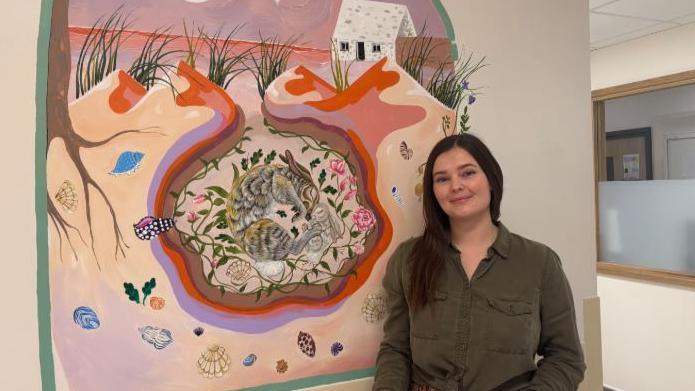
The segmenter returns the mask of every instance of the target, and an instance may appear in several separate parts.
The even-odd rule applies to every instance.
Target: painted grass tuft
[[[130,26],[130,16],[123,14],[121,5],[107,18],[101,17],[93,24],[87,34],[80,50],[76,64],[75,90],[77,99],[83,95],[117,68],[118,54],[121,44],[128,38],[123,35]]]

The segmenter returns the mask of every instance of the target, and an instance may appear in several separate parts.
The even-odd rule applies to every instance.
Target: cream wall
[[[602,326],[604,382],[629,391],[686,391],[695,389],[695,380],[692,365],[695,360],[695,340],[692,336],[692,326],[695,322],[695,289],[682,288],[621,278],[599,275],[597,280],[598,292],[602,302]],[[614,46],[597,50],[591,53],[591,80],[593,90],[695,69],[695,51],[692,46],[695,41],[695,23]]]
[[[22,390],[40,390],[40,374],[39,363],[36,285],[36,261],[34,195],[34,163],[35,101],[36,45],[40,5],[38,0],[3,3],[5,17],[0,26],[0,43],[4,56],[0,77],[6,93],[0,94],[0,104],[4,119],[2,129],[5,148],[0,156],[2,170],[3,190],[0,194],[3,206],[2,245],[5,250],[2,259],[3,271],[0,275],[0,307],[3,313],[3,319],[0,323],[0,345],[2,349],[0,356],[0,383],[3,389]]]
[[[586,1],[560,2],[549,0],[503,1],[443,0],[444,5],[458,28],[456,32],[460,49],[463,42],[478,55],[486,55],[490,64],[474,81],[485,89],[472,111],[472,128],[486,140],[505,170],[505,200],[503,206],[503,220],[512,230],[550,245],[562,256],[565,270],[571,282],[582,330],[582,299],[596,295],[592,150],[589,87],[588,5]],[[13,15],[1,25],[3,51],[13,58],[3,62],[3,82],[13,94],[2,95],[4,112],[10,114],[10,121],[5,123],[6,135],[13,145],[2,155],[6,187],[3,197],[8,224],[4,224],[6,242],[5,269],[2,278],[2,304],[6,314],[0,330],[3,348],[0,383],[16,390],[35,390],[40,388],[36,312],[36,265],[33,168],[35,119],[34,104],[36,42],[40,1],[33,0],[6,5],[6,15]],[[368,381],[344,385],[341,389],[367,388]]]

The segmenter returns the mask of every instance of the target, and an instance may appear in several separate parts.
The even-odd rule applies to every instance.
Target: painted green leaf
[[[331,291],[330,290],[329,284],[327,282],[325,285],[324,283],[324,287],[325,289],[327,294],[329,295]]]
[[[213,205],[216,206],[220,206],[224,204],[225,202],[225,200],[221,198],[217,198],[213,201]]]
[[[291,231],[295,238],[298,237],[299,233],[298,229],[294,226],[291,229]]]
[[[210,186],[205,188],[207,189],[205,190],[210,190],[216,193],[221,197],[225,199],[228,198],[228,192],[224,189],[222,187],[216,186]]]
[[[349,215],[352,211],[348,209],[349,210],[344,210],[341,215],[341,219],[342,217],[343,219]]]
[[[212,270],[208,273],[207,277],[207,280],[209,284],[212,284],[212,279],[214,275],[214,270]]]
[[[334,260],[337,260],[338,255],[338,251],[337,248],[333,248],[333,256]]]
[[[139,297],[139,293],[132,283],[125,282],[123,285],[125,289],[125,292],[128,296],[130,301],[132,301],[138,304],[140,304]]]
[[[184,215],[186,213],[182,211],[177,211],[175,212],[174,213],[174,217],[180,217]]]
[[[325,269],[330,272],[330,268],[327,262],[323,261],[321,261],[320,260],[319,265]]]

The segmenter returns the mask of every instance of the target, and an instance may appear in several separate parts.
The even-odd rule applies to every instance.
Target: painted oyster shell
[[[84,306],[80,306],[74,310],[73,314],[73,318],[74,322],[82,328],[86,330],[91,330],[96,329],[100,326],[100,322],[97,315],[95,311],[88,307]]]
[[[200,356],[197,362],[197,366],[200,374],[204,377],[209,378],[221,377],[229,370],[230,364],[230,359],[224,347],[217,344],[212,344]]]
[[[140,331],[142,339],[151,344],[157,349],[160,350],[166,348],[173,340],[172,336],[171,331],[161,328],[150,326],[146,326],[138,329]]]

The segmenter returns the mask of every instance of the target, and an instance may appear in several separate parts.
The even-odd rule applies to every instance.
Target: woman
[[[585,368],[576,325],[571,291],[556,253],[546,246],[511,233],[499,222],[503,180],[501,168],[486,146],[475,136],[464,134],[445,137],[431,151],[425,166],[423,204],[425,227],[423,236],[403,242],[395,251],[388,264],[383,284],[389,298],[389,313],[384,325],[385,336],[378,354],[374,390],[455,390],[478,391],[501,390],[575,390],[582,379]],[[536,364],[535,354],[542,357]]]

